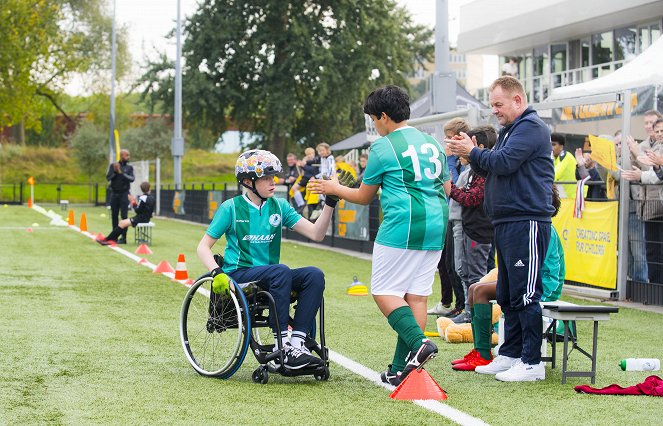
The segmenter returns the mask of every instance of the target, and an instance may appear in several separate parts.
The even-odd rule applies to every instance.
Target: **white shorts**
[[[434,281],[434,275],[441,257],[442,250],[413,250],[388,247],[376,243],[374,245],[372,261],[371,295],[389,295],[402,297],[406,294],[425,296],[432,294],[432,285]]]

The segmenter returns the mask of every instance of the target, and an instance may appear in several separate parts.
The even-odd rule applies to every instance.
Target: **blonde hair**
[[[305,148],[304,152],[306,156],[315,156],[316,152],[314,151],[316,150],[310,147],[306,147],[308,148]]]
[[[446,123],[443,128],[444,133],[451,132],[455,135],[459,135],[461,131],[466,133],[470,131],[470,126],[468,122],[461,118],[457,117],[453,118]]]
[[[502,76],[497,79],[491,84],[489,88],[489,92],[492,92],[496,87],[500,87],[506,92],[510,94],[518,94],[522,97],[524,101],[527,101],[527,97],[523,86],[521,82],[516,78],[512,76]]]
[[[316,147],[316,149],[319,148],[325,148],[330,151],[330,145],[328,143],[322,142],[323,143],[319,143]]]

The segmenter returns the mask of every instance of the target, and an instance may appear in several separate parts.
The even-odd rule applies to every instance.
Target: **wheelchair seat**
[[[312,375],[318,380],[328,380],[330,376],[328,350],[325,345],[324,330],[324,298],[321,302],[318,314],[318,320],[313,323],[304,343],[308,349],[322,359],[322,365],[307,367],[295,370],[287,368],[283,361],[283,344],[280,337],[275,341],[270,324],[270,313],[274,313],[277,335],[280,335],[273,296],[266,290],[266,284],[259,281],[238,284],[231,280],[229,294],[220,295],[213,292],[211,287],[213,279],[209,273],[201,276],[192,284],[183,301],[180,316],[180,339],[187,359],[197,373],[206,376],[228,379],[239,369],[249,348],[260,365],[252,374],[252,380],[257,383],[267,384],[269,372],[286,376]],[[297,293],[293,292],[291,299],[296,302]],[[315,340],[317,333],[321,343]]]

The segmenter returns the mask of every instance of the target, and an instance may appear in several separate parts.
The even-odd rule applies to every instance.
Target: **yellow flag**
[[[119,137],[119,133],[117,129],[115,129],[114,132],[115,151],[116,157],[116,161],[119,162],[120,160],[120,150],[121,150]]]
[[[615,147],[613,141],[606,139],[597,137],[592,135],[588,135],[592,150],[591,154],[591,158],[598,163],[607,169],[613,171],[617,171]]]

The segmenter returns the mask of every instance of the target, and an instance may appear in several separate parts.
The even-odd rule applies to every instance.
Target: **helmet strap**
[[[252,192],[261,200],[260,206],[260,208],[265,201],[266,203],[267,198],[261,196],[259,193],[256,188],[256,184],[255,180],[251,180],[251,186],[248,185],[244,183],[242,178],[242,181],[240,181],[240,184],[248,189]]]

